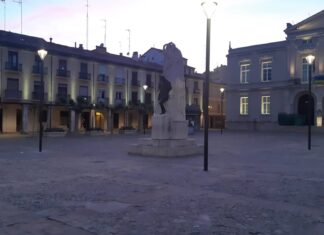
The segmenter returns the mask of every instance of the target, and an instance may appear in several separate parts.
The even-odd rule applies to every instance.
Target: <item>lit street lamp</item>
[[[208,171],[208,136],[209,116],[208,112],[209,92],[209,84],[210,62],[210,34],[211,18],[216,9],[217,3],[213,1],[208,0],[201,2],[201,5],[207,18],[207,22],[206,43],[206,68],[205,75],[204,92],[203,96],[204,100],[203,104],[204,124],[204,171]]]
[[[224,105],[224,93],[225,89],[222,87],[220,88],[221,98],[220,110],[221,112],[221,134],[222,134],[224,126],[224,111],[223,113]]]
[[[43,49],[41,49],[37,51],[39,58],[40,56],[41,61],[40,74],[41,78],[40,85],[40,91],[39,110],[39,152],[42,152],[42,146],[43,128],[42,122],[43,118],[43,112],[44,94],[44,78],[43,80],[44,72],[44,60],[47,54],[47,51]]]
[[[309,66],[308,71],[308,102],[307,111],[308,129],[308,150],[311,150],[311,116],[312,118],[311,111],[311,100],[312,96],[311,91],[312,71],[313,66],[313,62],[315,58],[315,56],[313,55],[308,55],[306,58],[307,62]]]
[[[143,121],[143,134],[145,134],[145,128],[146,124],[145,120],[146,110],[146,91],[148,87],[149,86],[145,84],[143,85],[144,93],[144,106]]]

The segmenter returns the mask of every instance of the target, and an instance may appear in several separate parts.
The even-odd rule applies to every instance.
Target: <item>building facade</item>
[[[52,40],[46,41],[40,38],[3,31],[0,32],[0,133],[29,133],[38,131],[39,113],[39,103],[41,92],[40,78],[41,62],[37,52],[41,48],[46,49],[48,53],[44,60],[44,99],[43,124],[44,128],[62,128],[71,132],[93,129],[99,129],[112,132],[124,128],[133,128],[138,130],[151,127],[151,118],[158,94],[158,85],[160,77],[163,76],[161,64],[142,60],[136,55],[132,58],[108,53],[102,45],[91,51],[83,49],[82,45],[73,47],[56,44]],[[197,87],[202,87],[203,80],[195,73],[193,68],[185,65],[185,77],[189,84],[197,82]],[[187,89],[188,105],[194,97],[198,97],[197,104],[201,107],[202,96],[193,95],[194,89]],[[147,85],[145,90],[143,85]]]
[[[284,31],[287,35],[286,40],[277,42],[234,49],[230,48],[227,56],[228,64],[228,68],[226,77],[227,81],[227,103],[226,101],[227,113],[226,124],[228,128],[239,129],[267,129],[279,128],[283,125],[305,125],[309,122],[321,128],[322,124],[324,104],[324,85],[322,82],[324,74],[324,10],[294,25],[288,23],[287,27]],[[310,100],[311,116],[309,120],[307,119],[309,70],[312,71],[311,88],[312,90]],[[306,57],[311,54],[315,56],[315,60],[312,66],[307,64]]]

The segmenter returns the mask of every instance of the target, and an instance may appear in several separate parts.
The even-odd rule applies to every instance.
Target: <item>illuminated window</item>
[[[261,114],[264,115],[269,115],[270,113],[270,96],[262,96],[261,99]]]
[[[302,60],[302,82],[308,83],[309,70],[311,66],[310,67],[307,61],[305,56]]]
[[[241,64],[240,67],[240,82],[243,83],[248,83],[250,71],[250,64],[248,63],[243,63],[245,64]]]
[[[248,113],[248,97],[240,97],[240,114],[243,115],[247,115]]]
[[[272,61],[265,61],[263,62],[262,63],[262,82],[264,82],[271,81],[272,79]]]

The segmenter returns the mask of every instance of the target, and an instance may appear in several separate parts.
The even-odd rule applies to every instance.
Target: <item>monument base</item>
[[[195,140],[190,138],[186,139],[182,139],[176,140],[172,139],[160,139],[142,138],[138,144],[132,144],[127,152],[130,154],[145,156],[171,157],[187,156],[194,155],[198,155],[203,154],[203,145],[196,144]]]

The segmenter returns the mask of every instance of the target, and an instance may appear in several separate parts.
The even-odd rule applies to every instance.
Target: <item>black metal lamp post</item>
[[[222,87],[220,88],[221,102],[220,106],[221,116],[221,134],[222,134],[224,126],[224,111],[223,113],[224,105],[224,93],[225,89]]]
[[[207,22],[206,43],[206,65],[204,89],[203,98],[203,103],[204,125],[204,171],[208,171],[208,136],[209,116],[208,112],[209,94],[209,84],[210,62],[210,34],[211,22],[211,18],[216,8],[217,4],[216,2],[212,1],[203,1],[201,4],[207,18]]]
[[[40,74],[41,78],[40,85],[40,91],[39,110],[39,152],[42,152],[42,146],[43,128],[42,122],[43,118],[43,112],[44,94],[44,60],[47,54],[47,51],[43,49],[41,49],[37,51],[39,58],[40,56],[41,61]]]
[[[146,124],[145,122],[146,108],[146,91],[148,87],[149,86],[145,84],[143,85],[144,93],[144,106],[143,121],[143,133],[145,136],[145,127],[146,129],[145,124]]]
[[[312,94],[311,90],[312,74],[313,60],[314,62],[315,56],[313,55],[308,55],[306,58],[307,62],[309,66],[308,71],[308,102],[307,111],[308,129],[308,150],[311,150],[311,116],[312,118],[311,111],[311,102]]]

